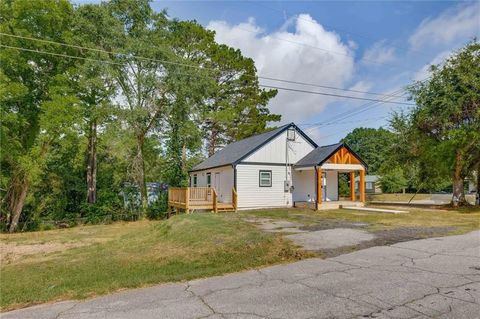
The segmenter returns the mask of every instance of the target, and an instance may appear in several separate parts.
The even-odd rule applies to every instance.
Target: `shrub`
[[[167,218],[168,202],[168,197],[167,192],[161,192],[158,197],[156,201],[149,206],[147,210],[147,218],[152,219],[163,219]]]

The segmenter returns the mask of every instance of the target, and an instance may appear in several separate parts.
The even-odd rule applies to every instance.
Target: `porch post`
[[[360,191],[360,200],[361,202],[365,202],[365,172],[364,170],[360,170],[360,181],[359,185]]]
[[[320,205],[321,205],[322,201],[322,169],[320,168],[316,168],[316,176],[317,186],[316,188],[317,194],[316,194],[317,210]]]
[[[355,191],[355,172],[353,171],[351,172],[350,173],[350,185],[351,201],[355,201],[356,200]]]

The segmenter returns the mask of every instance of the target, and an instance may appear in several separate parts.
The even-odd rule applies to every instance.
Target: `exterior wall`
[[[324,196],[324,200],[329,201],[337,201],[338,199],[338,175],[337,171],[326,171],[326,191]]]
[[[292,193],[284,191],[284,184],[286,167],[279,165],[254,165],[240,164],[236,166],[237,172],[237,182],[238,204],[239,209],[240,208],[273,207],[292,207]],[[259,170],[268,170],[272,171],[272,187],[259,187]],[[290,176],[291,171],[291,167],[287,167],[287,176]]]
[[[295,135],[295,141],[287,141],[287,130],[265,145],[243,160],[245,162],[277,163],[285,163],[294,164],[314,149],[314,147],[297,131]],[[288,162],[287,159],[286,152],[287,142],[288,144]]]
[[[294,170],[292,174],[294,190],[293,195],[293,202],[307,202],[311,201],[315,202],[316,198],[316,189],[315,170]]]
[[[197,174],[197,187],[207,187],[207,173],[211,173],[211,187],[215,188],[217,193],[219,202],[232,202],[232,189],[234,186],[234,171],[232,166],[223,166],[225,167],[214,168],[190,173],[190,183],[193,188],[193,175]]]

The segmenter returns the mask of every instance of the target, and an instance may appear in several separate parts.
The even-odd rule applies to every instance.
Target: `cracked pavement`
[[[315,258],[284,265],[279,265],[222,276],[196,280],[185,283],[164,284],[148,288],[134,289],[83,301],[68,301],[36,306],[2,314],[1,318],[35,319],[138,318],[309,318],[395,318],[402,319],[417,318],[480,318],[480,230],[463,235],[426,239],[370,248],[328,259]]]

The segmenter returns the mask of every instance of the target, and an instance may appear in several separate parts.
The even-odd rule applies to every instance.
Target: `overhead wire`
[[[10,34],[8,33],[0,32],[0,35],[10,37],[23,39],[45,43],[53,44],[68,47],[85,50],[90,50],[96,52],[105,53],[113,55],[123,56],[127,56],[127,54],[119,52],[103,50],[104,49],[93,48],[49,40],[17,35]],[[342,88],[318,84],[292,80],[275,78],[273,77],[258,75],[257,78],[267,80],[286,83],[302,85],[323,88],[327,89],[338,90],[356,93],[367,94],[381,96],[386,96],[386,94],[379,93],[360,90]],[[164,63],[166,64],[182,66],[204,70],[212,70],[217,71],[216,69],[199,66],[190,64],[172,61],[156,59],[135,55],[128,55],[129,58]]]
[[[0,44],[0,47],[2,47],[30,52],[38,53],[69,58],[78,59],[89,61],[94,61],[103,63],[107,63],[117,65],[124,65],[121,63],[106,60],[102,60],[84,57],[75,56],[47,51],[30,49],[22,47],[11,46]],[[346,95],[333,94],[324,92],[311,91],[282,87],[259,84],[260,87],[276,89],[280,90],[298,92],[319,95],[335,97],[344,98],[350,99],[382,102],[383,100],[374,99],[358,97]],[[408,105],[412,105],[414,104],[402,102],[388,101],[388,103],[403,104]]]

